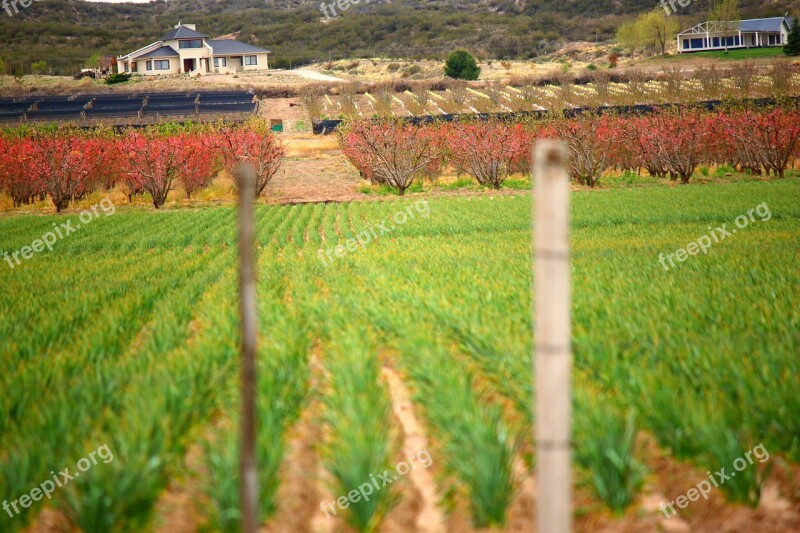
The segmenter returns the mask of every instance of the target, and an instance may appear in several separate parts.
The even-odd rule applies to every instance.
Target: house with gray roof
[[[117,68],[119,73],[130,73],[144,75],[159,75],[184,73],[198,75],[215,73],[224,74],[246,71],[269,69],[268,50],[233,39],[212,39],[207,35],[197,31],[194,24],[179,24],[174,29],[155,42],[128,54],[117,57]]]
[[[750,19],[727,22],[713,21],[704,22],[681,32],[677,36],[677,48],[679,53],[701,51],[783,46],[787,41],[793,19],[787,16],[756,19]]]

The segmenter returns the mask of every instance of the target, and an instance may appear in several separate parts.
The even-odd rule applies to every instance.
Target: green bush
[[[787,43],[784,45],[783,50],[786,55],[796,56],[800,54],[800,26],[796,17],[792,24],[790,32],[787,39]]]
[[[447,57],[444,71],[446,76],[454,79],[473,80],[477,80],[480,74],[481,70],[473,56],[467,50],[456,50]]]
[[[48,65],[46,61],[39,61],[31,64],[31,70],[33,74],[38,75],[43,75],[47,73],[48,69]]]
[[[130,80],[132,76],[131,74],[119,73],[109,75],[106,79],[106,84],[112,85],[113,84],[117,84],[126,82]]]

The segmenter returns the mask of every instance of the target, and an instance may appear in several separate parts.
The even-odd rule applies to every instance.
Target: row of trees
[[[238,127],[213,126],[175,131],[165,131],[159,128],[131,129],[118,136],[107,130],[85,132],[69,129],[54,129],[23,131],[0,137],[0,188],[10,195],[15,206],[49,197],[59,213],[73,202],[98,189],[110,189],[122,184],[130,200],[134,195],[148,193],[156,209],[163,206],[169,194],[179,183],[188,197],[207,187],[222,169],[236,180],[236,168],[246,163],[254,168],[257,179],[256,195],[260,195],[279,168],[286,151],[263,121],[253,121]]]
[[[516,172],[531,172],[531,144],[538,138],[562,139],[569,146],[571,175],[576,182],[593,188],[607,170],[640,172],[645,169],[650,175],[688,183],[699,164],[728,165],[745,172],[782,176],[793,158],[800,158],[800,110],[776,108],[764,111],[745,110],[710,113],[697,110],[679,109],[632,117],[587,114],[571,119],[558,118],[535,124],[508,124],[496,121],[436,124],[417,127],[397,120],[353,121],[340,131],[340,142],[344,153],[365,179],[391,187],[402,195],[415,181],[440,175],[445,165],[451,165],[458,173],[472,176],[482,185],[499,188],[509,175]]]

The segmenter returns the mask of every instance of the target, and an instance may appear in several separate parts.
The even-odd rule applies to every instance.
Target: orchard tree
[[[474,56],[467,51],[468,50],[457,50],[451,53],[446,60],[444,71],[445,75],[451,78],[466,80],[477,80],[481,71]]]
[[[36,131],[30,138],[30,165],[33,179],[37,186],[50,197],[58,213],[67,207],[70,201],[82,197],[85,193],[94,188],[102,167],[106,164],[106,143],[101,139],[84,137],[82,133],[73,130],[53,131]]]
[[[782,178],[791,159],[800,149],[800,112],[793,110],[776,109],[770,112],[759,112],[749,111],[727,115],[720,114],[717,120],[722,123],[727,138],[732,139],[739,152],[752,159],[756,158],[765,169]]]
[[[130,191],[144,190],[151,195],[154,207],[158,209],[165,204],[168,195],[186,164],[191,152],[186,145],[196,141],[188,135],[163,135],[152,128],[142,131],[128,131],[121,141],[120,149],[124,166],[123,178]]]
[[[34,173],[33,158],[33,147],[30,139],[25,137],[13,137],[7,138],[0,135],[0,189],[6,192],[12,199],[14,207],[32,203],[35,196],[41,194],[41,186]]]
[[[664,111],[642,118],[641,123],[644,139],[642,146],[650,151],[645,157],[654,157],[657,153],[673,179],[679,178],[684,185],[689,182],[694,171],[699,164],[709,161],[719,149],[720,138],[715,129],[715,117],[695,110],[679,110],[668,112]]]
[[[594,114],[587,113],[572,119],[557,119],[548,126],[552,135],[566,143],[570,151],[569,163],[571,176],[579,183],[592,187],[596,185],[605,170],[617,163],[617,150],[620,144],[620,137],[618,120],[607,115],[598,116]]]
[[[347,125],[340,133],[340,142],[346,154],[363,153],[354,163],[356,167],[362,166],[375,181],[393,188],[402,196],[417,176],[430,171],[431,166],[441,155],[437,133],[432,127],[419,127],[393,119],[382,119],[377,121],[357,120]]]
[[[214,178],[218,156],[218,148],[219,142],[216,136],[209,134],[186,135],[184,147],[184,166],[180,171],[179,179],[188,199],[195,193],[208,187]]]
[[[447,145],[446,157],[459,172],[471,175],[482,185],[500,189],[503,182],[515,168],[530,169],[530,150],[532,137],[521,124],[508,125],[497,120],[473,124],[450,124],[442,128],[441,134]]]
[[[255,198],[260,196],[279,169],[286,152],[279,139],[271,132],[268,124],[262,119],[250,120],[243,125],[231,128],[224,128],[218,131],[218,147],[220,151],[219,155],[223,167],[231,176],[238,188],[238,170],[241,165],[249,165],[253,168],[256,177]]]

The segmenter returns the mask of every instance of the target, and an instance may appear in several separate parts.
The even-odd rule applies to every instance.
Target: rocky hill
[[[373,0],[363,0],[333,20],[325,20],[318,0],[164,0],[142,4],[90,3],[79,0],[43,0],[12,16],[0,16],[0,57],[12,71],[22,67],[29,73],[31,63],[44,60],[52,73],[73,73],[94,53],[118,55],[154,41],[179,21],[197,24],[199,29],[212,35],[239,33],[241,39],[273,50],[273,65],[281,67],[334,58],[382,56],[404,58],[441,57],[456,47],[466,47],[485,58],[528,58],[547,53],[569,41],[590,41],[610,39],[621,21],[654,5],[650,0]],[[766,3],[750,0],[742,0],[742,15],[747,16],[775,16],[800,5],[800,0],[781,0]],[[688,26],[701,18],[710,0],[698,0],[681,12],[682,23]]]

